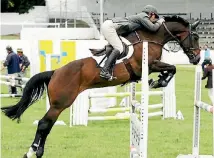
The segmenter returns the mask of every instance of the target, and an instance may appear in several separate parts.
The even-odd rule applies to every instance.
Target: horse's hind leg
[[[37,158],[41,158],[43,156],[44,152],[44,147],[46,139],[54,124],[58,118],[58,117],[60,114],[64,109],[58,109],[54,107],[56,106],[51,106],[50,108],[43,118],[39,121],[36,133],[35,138],[27,154],[24,155],[24,158],[31,158],[35,153],[37,157]]]
[[[49,92],[50,104],[50,108],[42,119],[39,121],[36,133],[35,138],[27,154],[24,155],[24,158],[31,158],[35,153],[37,157],[38,158],[42,158],[42,157],[44,153],[44,148],[46,139],[52,128],[59,116],[62,111],[70,106],[76,98],[79,93],[78,87],[74,87],[79,85],[77,83],[70,92],[64,91],[64,88],[58,89],[58,91],[55,91],[55,90],[51,84],[52,83],[49,83],[48,92]]]

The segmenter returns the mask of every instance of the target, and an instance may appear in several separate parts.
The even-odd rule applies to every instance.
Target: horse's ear
[[[197,20],[199,21],[195,21],[192,25],[191,23],[191,29],[194,30],[195,30],[200,23],[200,20]]]

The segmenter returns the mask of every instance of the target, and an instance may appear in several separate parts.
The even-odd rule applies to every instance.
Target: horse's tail
[[[52,75],[53,75],[54,71],[47,71],[35,75],[27,82],[25,87],[23,91],[23,94],[20,101],[15,105],[11,106],[3,107],[1,109],[3,113],[5,113],[6,116],[13,120],[17,119],[19,120],[21,116],[27,108],[37,101],[42,95],[45,89],[45,84],[47,87],[49,83]]]

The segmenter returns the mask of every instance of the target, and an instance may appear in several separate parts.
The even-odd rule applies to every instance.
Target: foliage
[[[45,0],[2,0],[1,3],[1,12],[16,12],[20,14],[28,13],[30,9],[32,9],[35,7],[33,6],[40,5],[45,5]]]

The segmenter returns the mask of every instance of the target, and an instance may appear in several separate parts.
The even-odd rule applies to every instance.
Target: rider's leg
[[[108,80],[112,78],[112,68],[120,54],[121,53],[123,52],[123,45],[119,37],[118,36],[115,28],[118,27],[110,20],[108,20],[104,22],[101,28],[101,30],[105,38],[114,49],[113,50],[110,54],[105,64],[100,73],[100,77],[104,78]]]
[[[120,54],[119,50],[115,49],[114,49],[109,56],[105,63],[104,67],[102,68],[100,73],[100,77],[104,78],[108,80],[110,79],[111,81],[112,77],[112,68],[114,64],[115,64],[117,59]]]

